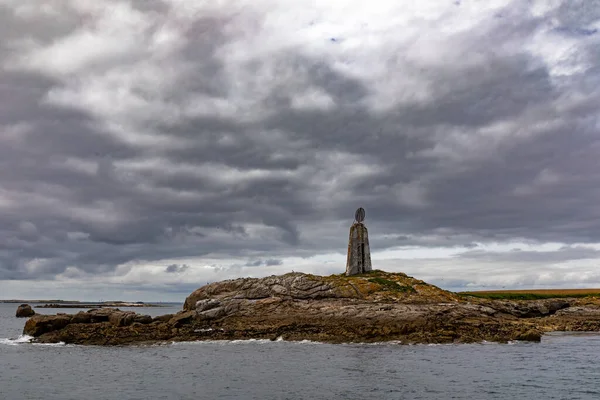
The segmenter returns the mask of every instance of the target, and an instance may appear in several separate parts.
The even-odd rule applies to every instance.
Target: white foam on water
[[[272,343],[273,341],[269,339],[240,339],[238,340],[234,340],[230,341],[231,343],[236,344],[241,344],[252,343],[263,344]]]
[[[221,345],[236,344],[265,344],[278,343],[301,344],[325,344],[325,343],[307,340],[297,341],[291,341],[285,340],[281,335],[274,340],[268,339],[248,339],[226,340],[205,340],[189,341],[171,342],[167,342],[155,344],[159,346],[164,345],[192,345],[215,344]]]
[[[36,346],[44,346],[53,347],[66,346],[65,342],[51,343],[38,343],[32,342],[34,337],[27,335],[21,335],[17,338],[0,338],[0,345],[6,345],[15,346],[23,344],[30,344]]]
[[[31,344],[34,346],[41,346],[54,347],[58,347],[67,346],[65,342],[51,343],[35,343],[35,342]],[[75,345],[71,345],[69,346],[73,346]]]
[[[275,340],[267,339],[247,339],[225,340],[205,340],[172,342],[165,342],[156,344],[157,346],[166,345],[191,345],[214,344],[224,345],[233,344],[263,344],[282,343],[296,345],[332,345],[331,343],[308,340],[286,340],[283,336],[279,336]],[[403,344],[401,341],[395,340],[393,341],[373,342],[369,343],[353,342],[349,342],[334,344],[340,346],[375,346],[398,345]]]
[[[22,335],[15,339],[7,338],[0,338],[0,344],[7,345],[18,345],[24,343],[30,343],[33,338],[32,336],[26,335]]]
[[[505,344],[497,342],[484,340],[479,342],[469,343],[405,343],[399,340],[364,343],[365,342],[346,342],[334,344],[323,342],[307,340],[295,341],[291,341],[279,336],[275,340],[267,339],[248,339],[226,340],[198,340],[196,341],[166,342],[154,344],[158,346],[169,345],[191,345],[216,344],[220,345],[239,344],[263,344],[282,343],[296,345],[324,345],[347,346],[392,346],[396,345],[426,347],[453,346],[462,346],[485,345],[491,346],[504,345],[517,345],[523,343],[519,341],[509,341]]]

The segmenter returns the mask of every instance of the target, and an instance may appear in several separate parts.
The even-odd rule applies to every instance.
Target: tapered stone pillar
[[[365,273],[372,270],[370,251],[369,246],[368,231],[365,225],[361,222],[356,222],[351,226],[350,230],[347,259],[346,272],[347,276]]]

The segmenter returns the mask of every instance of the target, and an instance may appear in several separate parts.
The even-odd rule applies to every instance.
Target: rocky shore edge
[[[348,277],[343,275],[321,276],[297,273],[261,278],[245,278],[212,283],[198,289],[187,297],[182,312],[155,317],[112,308],[93,309],[75,314],[35,315],[26,321],[23,333],[32,336],[35,342],[92,345],[123,345],[206,340],[280,339],[292,341],[307,340],[331,343],[363,343],[393,341],[405,344],[440,343],[506,342],[515,340],[540,341],[543,333],[553,331],[600,331],[600,301],[594,298],[499,301],[460,296],[401,273],[375,272]]]

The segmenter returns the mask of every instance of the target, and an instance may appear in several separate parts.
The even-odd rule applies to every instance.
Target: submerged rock
[[[29,304],[21,304],[17,309],[16,313],[16,317],[19,318],[26,318],[35,315],[35,312]]]
[[[542,334],[539,330],[531,329],[519,334],[515,337],[515,340],[524,341],[540,342]]]

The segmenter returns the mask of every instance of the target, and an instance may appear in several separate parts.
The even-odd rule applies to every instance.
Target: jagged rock
[[[147,315],[135,314],[133,320],[134,322],[132,323],[137,324],[148,324],[152,322],[153,322],[153,318],[149,315]]]
[[[196,311],[189,311],[185,312],[181,312],[177,314],[170,319],[168,323],[170,325],[174,327],[179,327],[186,324],[190,323],[197,315]]]
[[[71,323],[90,323],[92,319],[92,314],[82,311],[72,316]]]
[[[19,318],[27,318],[32,316],[35,315],[35,312],[29,304],[21,304],[17,309],[16,313],[16,317]]]
[[[575,306],[566,308],[556,311],[555,316],[559,317],[560,316],[568,316],[573,317],[580,316],[578,317],[595,316],[600,316],[600,307],[580,306]]]
[[[167,322],[173,318],[174,314],[164,314],[166,315],[162,315],[154,317],[153,317],[151,322],[156,322],[160,323],[163,322]]]
[[[128,326],[134,324],[134,323],[147,324],[151,323],[154,320],[148,315],[143,315],[130,311],[115,311],[109,314],[108,321],[115,326]]]
[[[222,303],[218,300],[212,299],[207,299],[203,300],[200,300],[196,302],[196,310],[198,313],[212,309],[220,306],[221,304]]]
[[[495,301],[490,306],[499,311],[521,318],[527,318],[542,317],[551,315],[562,309],[570,307],[570,303],[568,301],[560,299],[547,299],[549,300],[507,301]]]
[[[109,319],[110,315],[116,312],[120,312],[120,310],[116,308],[102,308],[98,309],[91,309],[87,311],[90,314],[91,320],[90,322],[95,323],[109,321]]]
[[[148,324],[152,322],[152,318],[147,315],[142,315],[129,311],[124,312],[117,309],[109,308],[101,309],[93,309],[86,312],[80,312],[74,315],[59,313],[55,315],[36,315],[28,320],[24,329],[24,333],[36,337],[48,333],[60,330],[70,325],[81,324],[96,324],[109,323],[116,327],[122,327],[131,325],[135,323],[142,324]]]
[[[220,303],[219,306],[216,306],[197,313],[197,318],[201,320],[207,320],[216,319],[231,315],[237,312],[242,306],[246,301],[246,300],[233,299],[228,301],[223,304]]]
[[[134,321],[134,319],[135,313],[131,312],[112,312],[108,317],[108,321],[115,326],[127,326],[131,325]]]
[[[238,299],[257,300],[272,297],[282,297],[302,299],[313,299],[333,297],[338,297],[330,284],[319,277],[300,273],[292,273],[279,276],[272,276],[264,278],[245,278],[213,283],[205,286],[193,292],[186,300],[183,309],[190,310],[196,309],[198,301],[203,300],[219,300]]]
[[[26,334],[34,337],[42,335],[42,334],[62,329],[71,323],[71,316],[67,315],[43,315],[37,314],[30,318],[26,323],[24,329],[24,334]]]

